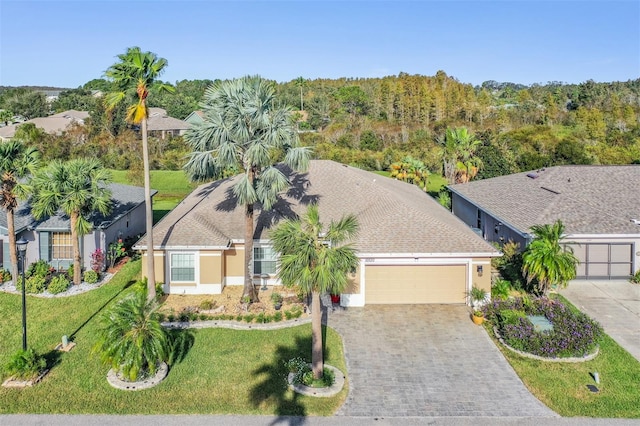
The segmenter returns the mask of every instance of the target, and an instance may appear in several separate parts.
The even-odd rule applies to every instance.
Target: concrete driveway
[[[343,336],[350,388],[346,402],[336,414],[348,416],[516,416],[557,416],[529,392],[482,328],[472,324],[467,307],[443,305],[412,305],[373,306],[336,311],[328,314],[328,324]]]
[[[576,280],[570,282],[568,286],[559,292],[580,310],[599,322],[603,327],[606,333],[631,354],[640,361],[640,285],[631,283],[626,280]]]

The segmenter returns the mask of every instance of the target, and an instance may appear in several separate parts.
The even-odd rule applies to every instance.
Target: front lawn
[[[310,359],[311,337],[310,324],[276,331],[205,329],[181,332],[191,336],[191,344],[181,361],[173,365],[166,380],[155,388],[134,392],[119,391],[111,387],[106,380],[107,367],[100,365],[98,357],[90,354],[95,338],[98,313],[108,305],[130,291],[129,287],[140,274],[140,260],[126,265],[116,277],[99,289],[80,295],[66,298],[48,299],[27,297],[29,345],[40,353],[46,353],[53,368],[43,381],[34,387],[20,390],[0,388],[0,413],[87,413],[142,414],[227,414],[330,415],[343,403],[347,393],[346,387],[337,397],[319,399],[301,396],[287,389],[285,361],[298,356]],[[20,295],[0,293],[0,337],[2,344],[0,362],[3,366],[11,354],[21,347]],[[341,339],[332,329],[326,329],[326,362],[346,372]],[[50,350],[58,343],[63,334],[68,334],[77,345],[70,353],[54,353]]]
[[[490,325],[486,323],[488,332],[511,365],[530,391],[547,406],[562,416],[640,418],[640,362],[623,349],[618,344],[605,334],[600,343],[599,355],[591,361],[575,363],[545,362],[521,356],[507,349],[497,341]],[[591,376],[592,372],[599,372],[600,384],[596,384]],[[599,392],[592,393],[586,385],[598,386]],[[576,310],[569,302],[561,298],[570,309]]]

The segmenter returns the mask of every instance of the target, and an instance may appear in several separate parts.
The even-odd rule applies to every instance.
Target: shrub
[[[64,292],[68,289],[70,285],[70,281],[66,276],[61,274],[62,275],[57,275],[53,277],[49,284],[47,288],[48,292],[52,294],[58,294]]]
[[[29,278],[34,276],[38,276],[44,278],[48,275],[53,268],[44,260],[38,260],[37,262],[31,263],[27,269],[26,273],[26,277]]]
[[[282,321],[283,317],[283,316],[282,312],[279,311],[274,314],[274,318],[273,318],[275,322],[279,322]]]
[[[248,315],[244,315],[243,320],[248,323],[250,323],[254,320],[255,316],[254,314],[246,314]],[[260,313],[258,316],[259,319],[260,315],[263,315],[263,313]]]
[[[323,376],[320,380],[320,382],[316,382],[313,377],[313,373],[309,363],[299,357],[297,357],[285,362],[285,366],[289,372],[294,374],[292,381],[295,384],[302,384],[306,386],[325,387],[331,386],[335,381],[335,377],[333,371],[326,369],[323,370]]]
[[[260,312],[256,317],[256,322],[260,323],[264,323],[265,316],[264,312]]]
[[[4,283],[5,282],[11,281],[12,278],[11,273],[8,269],[0,269],[0,284]]]
[[[91,255],[91,269],[97,273],[101,272],[103,270],[105,263],[105,259],[106,257],[104,252],[102,249],[98,248]]]
[[[36,352],[33,349],[21,350],[12,355],[5,367],[5,372],[9,375],[15,376],[17,379],[24,380],[29,380],[38,376],[46,367],[46,360],[41,356],[35,353]]]
[[[44,292],[46,287],[46,278],[35,275],[31,277],[26,279],[26,293],[30,293],[35,294]],[[16,283],[16,289],[20,291],[22,290],[22,278],[20,275]]]
[[[74,274],[74,269],[73,265],[70,265],[67,270],[66,272],[69,279],[72,280],[73,280]]]
[[[560,301],[542,297],[533,299],[519,298],[504,301],[495,300],[484,308],[487,317],[495,324],[506,343],[513,348],[544,357],[554,358],[559,357],[580,357],[593,352],[603,334],[601,326],[586,315],[580,312],[572,310]],[[541,315],[548,319],[554,327],[551,331],[537,331],[526,315]]]
[[[97,342],[93,348],[93,353],[99,353],[103,363],[110,365],[112,369],[121,373],[126,380],[135,381],[155,374],[160,363],[167,360],[169,356],[168,335],[155,314],[157,307],[155,300],[147,301],[147,287],[138,282],[133,293],[121,300],[100,317]]]
[[[274,305],[281,304],[283,300],[283,296],[279,293],[277,292],[273,292],[270,297],[272,302]]]
[[[504,300],[504,299],[508,298],[511,288],[511,283],[507,280],[500,278],[496,279],[491,288],[491,297],[494,299],[500,299]]]
[[[640,284],[640,270],[638,270],[635,274],[631,276],[630,281],[631,283]]]
[[[215,302],[211,301],[213,300],[206,299],[200,302],[199,308],[205,310],[211,310],[215,306]]]
[[[90,284],[94,284],[98,282],[99,276],[98,272],[94,270],[88,270],[83,273],[83,281]]]

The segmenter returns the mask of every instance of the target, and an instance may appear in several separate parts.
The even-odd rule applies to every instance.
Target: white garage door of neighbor
[[[366,265],[365,270],[365,304],[464,304],[466,300],[466,280],[467,274],[466,265]]]

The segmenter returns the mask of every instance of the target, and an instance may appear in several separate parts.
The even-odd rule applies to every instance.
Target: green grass
[[[592,361],[577,363],[560,363],[539,361],[521,356],[506,349],[496,340],[492,331],[488,331],[501,351],[530,391],[547,406],[562,416],[634,418],[640,418],[640,362],[623,349],[612,339],[606,335],[600,345],[599,355]],[[586,386],[595,383],[590,374],[596,371],[600,374],[599,393],[593,393]],[[574,309],[571,304],[562,300]]]
[[[155,170],[151,170],[151,188],[159,192],[153,197],[154,203],[154,210],[153,215],[154,223],[156,223],[177,205],[187,195],[194,189],[197,185],[190,182],[183,171]],[[119,170],[111,170],[113,181],[116,183],[127,184],[131,184],[128,178],[127,171]]]
[[[442,186],[446,186],[448,184],[447,179],[443,177],[435,174],[431,174],[428,179],[427,186],[427,191],[430,195],[435,196],[441,190]],[[386,177],[390,177],[390,172],[386,171],[374,171],[373,173]]]
[[[285,385],[286,369],[283,362],[297,356],[310,359],[311,333],[309,324],[286,329],[270,331],[249,330],[205,329],[180,332],[192,335],[192,344],[183,359],[172,366],[167,379],[154,388],[134,393],[114,389],[106,381],[107,367],[101,365],[97,356],[91,354],[91,348],[94,344],[98,314],[110,303],[130,291],[129,287],[140,274],[140,260],[130,263],[109,283],[97,290],[68,298],[52,299],[28,298],[28,313],[29,345],[40,353],[46,352],[52,369],[42,382],[33,387],[20,390],[0,388],[0,413],[73,413],[172,414],[183,413],[224,414],[331,415],[346,398],[347,388],[333,398],[311,398],[295,394]],[[0,323],[0,336],[2,343],[0,361],[4,365],[11,354],[21,348],[20,295],[0,293],[0,307],[3,319]],[[326,362],[346,372],[341,339],[333,329],[326,329]],[[70,335],[77,345],[70,353],[53,353],[52,349],[64,334]]]

